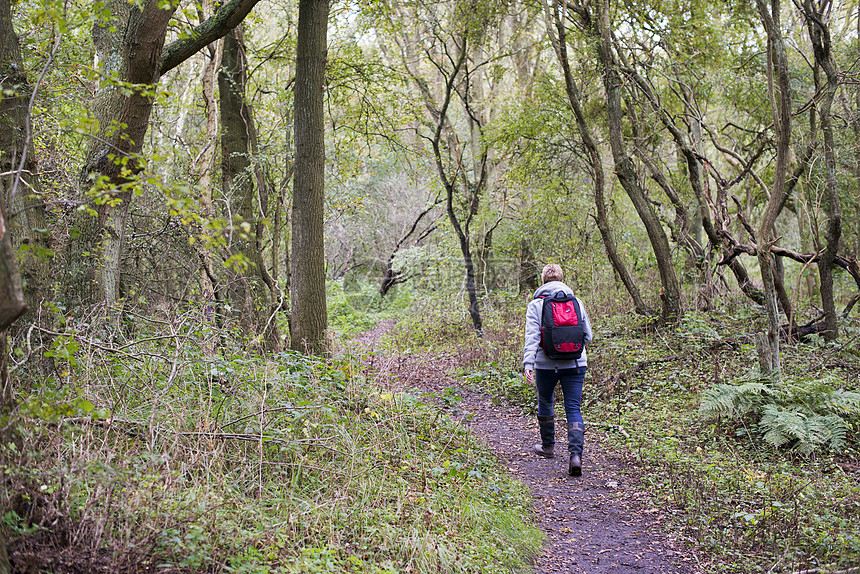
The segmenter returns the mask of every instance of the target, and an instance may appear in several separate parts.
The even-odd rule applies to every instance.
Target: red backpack
[[[585,344],[585,332],[581,307],[575,297],[567,294],[563,291],[557,291],[553,296],[542,296],[543,302],[541,329],[541,345],[546,356],[551,359],[564,360],[574,360],[580,358]]]

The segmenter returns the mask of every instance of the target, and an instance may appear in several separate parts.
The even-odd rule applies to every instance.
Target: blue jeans
[[[574,368],[557,370],[543,369],[535,369],[535,378],[538,396],[538,416],[554,416],[553,403],[553,394],[556,383],[560,383],[564,399],[565,412],[568,425],[575,422],[582,424],[583,420],[580,408],[583,382],[587,367]]]

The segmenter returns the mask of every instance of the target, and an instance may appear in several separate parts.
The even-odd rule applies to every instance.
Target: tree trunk
[[[768,42],[768,90],[773,112],[777,143],[773,188],[757,233],[758,255],[764,286],[765,305],[768,320],[767,341],[768,349],[765,358],[769,363],[769,373],[776,378],[780,378],[780,322],[776,288],[774,280],[776,271],[772,251],[776,238],[774,232],[776,220],[784,203],[791,134],[791,90],[787,56],[781,30],[779,0],[771,0],[771,10],[765,5],[764,0],[757,0],[758,10],[767,33]]]
[[[713,248],[727,250],[734,247],[728,236],[719,230],[725,229],[728,216],[725,205],[726,190],[720,187],[712,221],[709,211],[710,204],[708,174],[703,168],[700,154],[688,143],[670,115],[658,103],[649,85],[639,75],[634,73],[633,77],[664,125],[670,132],[686,163],[686,171],[696,202],[698,216],[697,220]],[[759,304],[764,304],[763,294],[750,278],[746,268],[739,259],[733,256],[728,264],[736,279],[739,287],[747,297]],[[690,101],[684,101],[685,104],[692,114],[693,108]],[[700,125],[697,121],[694,125]],[[682,93],[686,96],[686,91]]]
[[[534,260],[534,254],[528,242],[525,238],[521,238],[520,243],[520,253],[518,278],[519,294],[527,293],[531,294],[536,290],[539,285],[537,265]]]
[[[223,56],[223,41],[219,40],[208,46],[208,58],[204,67],[201,80],[206,122],[206,139],[196,167],[199,174],[199,182],[200,194],[199,198],[200,208],[204,218],[214,218],[213,195],[213,176],[215,169],[215,152],[218,135],[219,115],[218,105],[215,95],[216,78],[218,74],[217,70]],[[222,289],[216,274],[212,249],[201,242],[194,242],[201,263],[200,276],[201,301],[204,321],[217,328],[222,310]],[[216,345],[213,340],[204,344],[204,350],[209,356],[215,353]]]
[[[24,295],[28,307],[35,309],[46,296],[50,285],[49,258],[52,254],[50,250],[50,236],[43,230],[47,227],[45,211],[39,192],[38,178],[36,174],[37,165],[29,148],[30,128],[29,101],[32,95],[22,60],[19,40],[13,28],[10,0],[0,0],[0,84],[3,94],[0,100],[0,175],[0,200],[0,206],[6,215],[6,222],[13,248],[26,244],[29,249],[18,250],[18,268],[26,288]]]
[[[449,120],[448,113],[452,98],[456,92],[455,83],[465,66],[467,50],[467,38],[461,37],[458,46],[459,52],[444,86],[443,102],[439,110],[433,113],[436,122],[432,145],[437,171],[446,193],[446,211],[457,237],[464,263],[465,273],[464,285],[469,303],[468,311],[477,337],[483,337],[483,325],[479,300],[477,294],[474,260],[471,252],[470,233],[469,227],[473,217],[477,214],[482,193],[486,180],[486,150],[478,163],[480,174],[475,182],[470,182],[463,173],[451,177],[447,172],[442,153],[442,144],[443,136],[446,132],[446,124]],[[462,225],[454,207],[454,195],[465,195],[466,213]],[[456,149],[453,134],[448,133],[448,150]],[[462,194],[457,192],[458,180],[462,180],[464,189]]]
[[[661,281],[662,319],[666,322],[675,322],[680,317],[681,296],[680,287],[674,267],[668,239],[645,191],[639,184],[633,162],[626,150],[622,123],[623,113],[621,105],[621,94],[622,84],[612,52],[608,1],[604,0],[601,5],[601,11],[598,20],[593,20],[591,30],[595,40],[598,44],[597,53],[603,72],[603,80],[606,94],[610,141],[617,177],[634,206],[646,230],[656,259]]]
[[[140,7],[118,0],[107,3],[114,17],[113,27],[100,26],[93,29],[96,51],[105,76],[118,78],[133,87],[122,87],[109,80],[96,97],[94,112],[98,120],[99,130],[90,147],[81,176],[80,187],[82,201],[90,202],[96,217],[82,210],[76,222],[78,234],[70,243],[69,254],[70,278],[73,302],[103,301],[110,307],[116,303],[119,297],[121,255],[130,203],[137,187],[136,176],[145,166],[140,156],[153,104],[151,88],[160,79],[158,64],[164,45],[166,30],[175,7],[156,0],[146,0]]]
[[[325,173],[324,110],[323,106],[327,41],[328,0],[300,0],[299,7],[295,92],[295,134],[296,154],[294,184],[292,252],[290,337],[292,349],[323,355],[329,350],[326,339],[327,317],[325,290],[324,226],[324,177]]]
[[[11,381],[8,375],[8,365],[9,351],[7,347],[7,328],[27,310],[8,231],[6,227],[2,206],[0,204],[0,448],[0,460],[5,450],[6,444],[14,439],[14,425],[8,423],[5,419],[14,407],[14,397]],[[0,540],[0,568],[4,567],[3,561],[5,550]],[[8,564],[8,558],[4,561]]]
[[[446,187],[447,197],[447,213],[457,236],[463,258],[466,273],[465,278],[465,287],[469,303],[468,311],[478,338],[483,336],[483,327],[479,300],[477,294],[476,280],[474,262],[471,250],[468,229],[461,226],[453,206],[454,185],[451,181]],[[438,142],[434,142],[434,147],[438,147]],[[442,163],[437,159],[437,166]]]
[[[2,206],[0,204],[0,446],[5,451],[5,445],[13,439],[12,431],[14,425],[7,424],[6,415],[14,408],[14,396],[7,365],[9,354],[7,346],[7,328],[20,316],[27,310],[24,300],[8,230],[6,229]],[[4,540],[0,540],[0,573],[11,571]]]
[[[0,332],[4,332],[11,324],[27,310],[23,294],[21,283],[13,248],[11,243],[10,234],[6,226],[2,205],[0,205]]]
[[[280,352],[280,338],[274,317],[271,293],[277,290],[260,253],[264,228],[262,222],[267,195],[264,181],[255,177],[256,170],[252,161],[257,136],[251,107],[246,100],[246,80],[247,68],[242,27],[238,26],[232,33],[225,36],[220,70],[218,78],[222,132],[221,140],[222,188],[225,197],[231,198],[233,216],[241,231],[234,235],[233,252],[243,256],[246,268],[232,270],[237,276],[231,295],[240,311],[244,331],[251,336],[259,336],[265,349],[272,352]],[[255,208],[255,190],[260,200],[260,210]]]
[[[110,78],[96,97],[94,112],[99,122],[98,132],[92,140],[79,182],[81,200],[89,204],[90,210],[80,211],[73,225],[76,229],[67,252],[67,297],[73,305],[102,301],[111,306],[119,299],[120,267],[126,222],[131,200],[137,188],[136,176],[145,166],[140,154],[153,105],[152,88],[163,74],[212,42],[222,37],[241,22],[258,0],[230,0],[220,6],[215,14],[195,28],[194,33],[173,42],[165,48],[167,26],[178,5],[157,0],[144,0],[138,4],[115,0],[109,0],[105,5],[113,17],[112,22],[93,28],[94,42],[104,77],[120,79],[121,87]]]
[[[837,254],[841,234],[842,216],[838,187],[834,137],[831,114],[831,108],[838,86],[839,78],[832,56],[830,30],[827,24],[828,16],[819,9],[809,0],[804,0],[803,9],[816,62],[825,73],[826,83],[818,108],[823,138],[825,160],[828,219],[825,235],[826,245],[818,266],[821,286],[821,297],[825,329],[822,334],[826,340],[835,340],[838,335],[838,319],[835,305],[832,266]]]
[[[581,95],[571,73],[567,51],[566,29],[564,22],[566,14],[559,14],[561,3],[555,2],[551,15],[547,19],[548,30],[564,75],[568,101],[574,113],[580,136],[587,151],[592,171],[596,212],[596,221],[610,264],[627,291],[634,305],[635,312],[642,315],[653,315],[654,313],[647,305],[642,297],[635,280],[620,256],[610,226],[604,197],[605,179],[601,156],[587,123],[580,104]],[[555,25],[558,36],[552,33],[551,24]]]
[[[855,141],[860,141],[860,85],[853,85],[854,95],[854,104],[853,115],[851,123],[854,131]],[[853,234],[854,238],[853,253],[855,258],[860,256],[860,217],[853,217]],[[854,146],[854,161],[853,165],[855,180],[855,189],[860,187],[860,146]],[[860,193],[856,193],[854,199],[854,212],[860,215]],[[860,36],[860,5],[859,3],[857,8],[856,29],[856,33]],[[858,43],[858,52],[860,52],[860,43]]]
[[[27,310],[9,230],[5,218],[6,209],[16,204],[17,184],[14,173],[19,168],[20,156],[26,145],[26,130],[29,112],[27,97],[30,92],[23,68],[18,40],[13,28],[11,18],[11,6],[9,0],[0,0],[0,84],[3,93],[0,97],[0,172],[14,174],[0,177],[0,452],[5,453],[7,444],[13,439],[13,424],[9,424],[7,417],[14,407],[14,397],[8,372],[7,328]],[[5,540],[0,538],[0,574],[11,574],[11,568]],[[0,464],[6,465],[5,457],[0,453]]]
[[[416,232],[421,221],[434,210],[441,200],[438,195],[435,201],[419,213],[414,220],[409,230],[398,240],[387,261],[385,270],[379,291],[381,296],[385,296],[392,287],[407,280],[403,274],[395,271],[393,266],[395,257],[405,243]],[[425,238],[436,228],[435,219],[419,234],[415,241],[416,246]]]

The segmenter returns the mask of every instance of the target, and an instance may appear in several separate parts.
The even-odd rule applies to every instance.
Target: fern
[[[829,441],[829,447],[831,451],[837,452],[841,452],[848,447],[848,442],[847,438],[850,431],[850,427],[844,419],[836,415],[832,415],[825,417],[821,417],[828,429],[830,434]]]
[[[770,404],[764,406],[762,415],[759,425],[765,431],[763,437],[767,442],[778,448],[793,441],[798,441],[802,444],[801,450],[806,451],[807,441],[803,440],[807,437],[806,426],[806,415],[797,408],[790,408],[786,409],[776,405]]]
[[[720,384],[704,392],[699,411],[710,418],[722,417],[737,418],[742,417],[762,403],[766,396],[772,395],[774,391],[765,383],[753,380],[738,386],[727,384]]]
[[[839,389],[833,392],[822,401],[822,406],[828,411],[848,416],[860,416],[860,393],[847,391]]]
[[[775,386],[758,380],[747,380],[737,385],[725,384],[717,385],[703,393],[700,412],[708,418],[724,417],[734,420],[751,419],[760,438],[777,448],[790,447],[806,455],[823,450],[839,452],[848,447],[850,431],[849,419],[860,417],[860,393],[835,388],[835,378],[826,377],[809,381],[786,381]]]
[[[711,418],[726,416],[731,417],[735,411],[735,401],[737,394],[734,386],[724,384],[720,384],[703,392],[700,408],[700,412]]]

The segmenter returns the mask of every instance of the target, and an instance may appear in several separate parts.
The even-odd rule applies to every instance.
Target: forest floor
[[[388,321],[356,338],[356,342],[368,351],[368,366],[377,383],[392,390],[412,390],[435,402],[453,418],[470,428],[476,438],[487,446],[513,476],[529,487],[534,500],[535,522],[545,533],[546,541],[541,555],[535,558],[537,574],[570,573],[700,574],[702,569],[693,551],[669,527],[665,510],[649,506],[650,495],[641,488],[636,467],[629,465],[622,453],[613,452],[600,442],[600,432],[589,432],[588,413],[584,413],[586,420],[586,438],[582,477],[574,478],[567,475],[566,436],[563,418],[556,423],[558,455],[553,459],[540,458],[532,452],[532,445],[539,440],[536,419],[515,407],[499,404],[486,394],[463,385],[452,374],[457,365],[456,356],[435,354],[387,355],[377,347],[378,339],[394,325]]]

